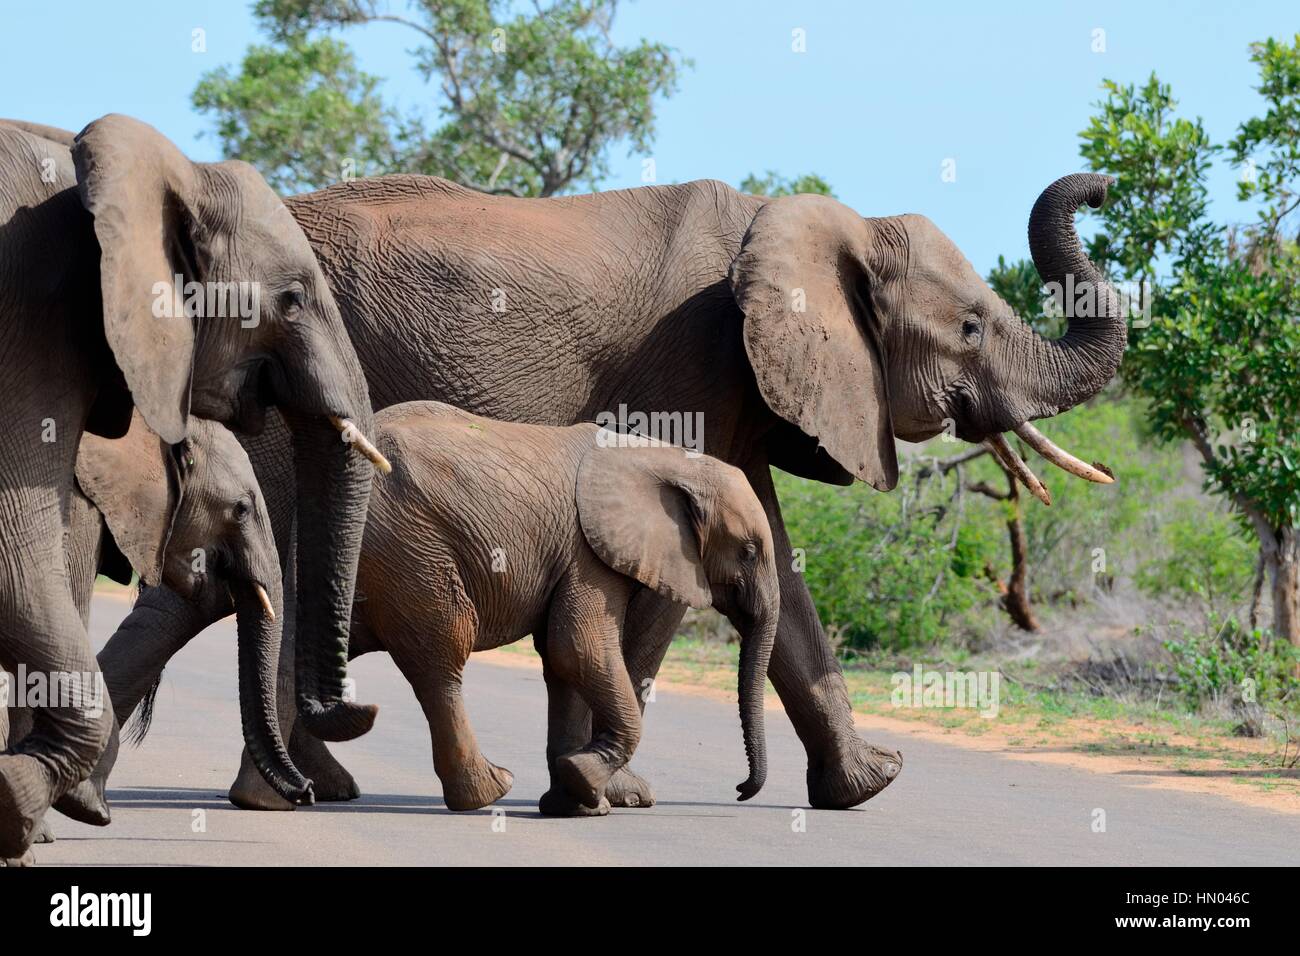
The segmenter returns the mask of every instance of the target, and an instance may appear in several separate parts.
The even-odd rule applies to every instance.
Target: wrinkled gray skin
[[[1031,252],[1044,282],[1062,282],[1066,273],[1096,286],[1097,309],[1074,318],[1061,340],[1043,341],[1000,300],[932,221],[917,215],[864,218],[830,198],[803,195],[768,200],[709,181],[543,200],[486,196],[434,178],[402,176],[352,181],[286,201],[317,253],[364,369],[375,408],[415,399],[436,399],[497,419],[561,425],[588,421],[625,403],[630,411],[701,413],[706,451],[744,471],[770,519],[781,584],[781,616],[769,674],[808,754],[807,795],[815,808],[849,808],[877,794],[900,772],[901,756],[857,737],[846,688],[802,576],[794,570],[769,467],[840,485],[859,479],[887,491],[898,481],[893,438],[924,440],[952,422],[958,435],[972,442],[1069,408],[1099,391],[1117,369],[1127,337],[1117,298],[1082,252],[1072,222],[1079,205],[1102,203],[1104,178],[1078,174],[1053,183],[1036,204],[1030,225]],[[648,589],[635,597],[628,615],[646,629],[644,656],[628,662],[634,685],[656,673],[682,611]],[[293,734],[289,753],[314,779],[320,800],[354,796],[357,785],[308,735]],[[277,499],[275,435],[270,430],[249,448],[279,534],[294,505]],[[624,768],[605,789],[611,803],[653,803],[648,785]],[[278,806],[248,766],[233,787],[243,805]],[[138,666],[162,670],[159,650],[182,645],[189,635],[172,631],[141,647]],[[564,735],[588,740],[588,715],[576,707]]]
[[[330,291],[300,228],[258,174],[243,163],[194,164],[150,126],[115,114],[91,123],[75,140],[66,132],[0,121],[0,377],[6,382],[7,425],[0,438],[0,666],[50,672],[98,672],[69,582],[62,539],[72,500],[74,463],[83,431],[119,438],[128,428],[133,403],[156,432],[171,443],[183,439],[191,414],[256,431],[268,402],[280,403],[289,419],[301,501],[329,500],[332,507],[305,526],[301,580],[313,597],[303,605],[301,709],[321,736],[345,738],[367,727],[374,711],[341,701],[352,588],[370,480],[370,465],[341,441],[328,416],[352,419],[364,432],[372,419],[365,382]],[[47,707],[34,714],[34,731],[0,756],[0,858],[23,856],[47,807],[84,779],[111,742],[114,714],[93,717],[75,707]],[[154,307],[176,273],[192,281],[257,283],[261,295],[251,320],[154,316]],[[237,315],[225,287],[222,314]]]
[[[450,810],[472,810],[492,803],[508,791],[514,777],[481,755],[461,695],[462,670],[471,652],[501,646],[533,634],[543,657],[551,718],[547,765],[563,785],[541,797],[543,813],[572,816],[608,813],[605,785],[630,758],[640,738],[644,688],[633,685],[623,660],[646,654],[644,627],[626,613],[635,596],[646,589],[680,605],[718,607],[742,634],[739,697],[750,775],[737,789],[745,800],[757,793],[766,777],[762,695],[779,612],[779,587],[767,518],[741,471],[706,456],[692,456],[673,446],[618,447],[616,435],[589,424],[560,428],[493,421],[431,401],[392,406],[375,415],[378,445],[395,469],[373,492],[361,554],[351,654],[387,649],[414,689],[429,722],[435,766]],[[564,719],[577,706],[593,710],[598,730],[593,738],[566,736],[575,723]]]

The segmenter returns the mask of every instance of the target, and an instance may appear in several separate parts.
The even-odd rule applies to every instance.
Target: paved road
[[[445,810],[431,763],[426,726],[411,693],[387,656],[370,655],[352,665],[362,699],[382,705],[381,717],[371,735],[337,749],[367,794],[357,801],[283,813],[238,812],[224,800],[239,759],[233,619],[211,628],[175,660],[165,678],[153,731],[141,750],[125,747],[110,788],[115,823],[99,830],[51,815],[58,843],[37,848],[41,864],[213,865],[218,864],[1035,864],[1296,864],[1300,840],[1300,817],[1244,807],[1220,798],[1141,788],[1141,781],[1016,760],[913,739],[905,742],[905,772],[883,795],[854,812],[803,811],[803,752],[784,714],[769,710],[770,776],[763,793],[745,805],[733,802],[733,785],[745,776],[740,729],[735,707],[706,696],[658,691],[634,765],[656,785],[660,803],[652,809],[618,810],[603,819],[558,820],[539,817],[534,803],[544,789],[545,699],[539,670],[472,661],[466,680],[471,714],[485,754],[515,772],[515,788],[501,803],[504,821],[487,810],[458,815]],[[128,609],[124,602],[97,596],[91,629],[101,644]],[[1092,811],[1106,809],[1107,833],[1091,832]],[[206,832],[194,832],[201,815]]]

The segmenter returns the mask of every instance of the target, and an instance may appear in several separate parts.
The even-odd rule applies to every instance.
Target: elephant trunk
[[[738,694],[743,735],[749,766],[749,777],[737,787],[740,801],[748,800],[760,791],[765,782],[767,773],[767,760],[764,723],[764,700],[768,666],[775,641],[779,615],[773,607],[763,607],[748,623],[748,627],[740,628],[742,637],[740,660]]]
[[[293,434],[297,492],[298,615],[295,646],[295,673],[298,715],[307,729],[320,740],[341,741],[358,738],[372,727],[378,708],[343,700],[356,571],[367,509],[373,463],[360,451],[354,437],[373,428],[367,397],[362,410],[316,416],[284,410]],[[348,421],[342,432],[330,421],[334,418]]]
[[[1045,340],[1025,324],[1022,329],[1018,394],[1022,397],[1011,414],[1013,431],[1045,459],[1072,474],[1097,483],[1110,484],[1114,476],[1103,464],[1088,464],[1055,445],[1028,422],[1034,419],[1054,416],[1096,395],[1118,371],[1127,342],[1126,309],[1119,295],[1084,251],[1074,226],[1074,215],[1084,202],[1095,209],[1102,205],[1113,179],[1089,172],[1064,176],[1042,191],[1029,217],[1029,243],[1032,257],[1044,285],[1053,291],[1068,320],[1067,332],[1057,340]],[[1052,502],[1048,491],[1000,434],[993,433],[985,441],[1004,467],[1018,478],[1044,505]]]
[[[237,617],[239,687],[241,718],[244,739],[250,756],[258,770],[275,792],[294,804],[309,805],[314,803],[312,783],[303,776],[292,763],[280,734],[275,693],[281,633],[280,623],[274,614],[273,602],[281,597],[278,576],[269,577],[274,598],[255,581],[232,581],[230,586]]]
[[[1028,230],[1031,255],[1044,285],[1053,289],[1068,319],[1067,333],[1053,342],[1035,336],[1029,386],[1033,410],[1030,419],[1053,416],[1086,400],[1100,391],[1118,370],[1128,340],[1124,310],[1119,295],[1084,252],[1074,225],[1074,214],[1083,203],[1099,209],[1113,180],[1109,177],[1090,173],[1077,173],[1060,178],[1044,190],[1031,211]]]

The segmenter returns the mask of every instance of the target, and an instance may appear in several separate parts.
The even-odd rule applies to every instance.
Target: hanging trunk
[[[295,671],[299,717],[316,738],[329,741],[351,740],[370,730],[378,708],[343,700],[349,632],[357,564],[368,502],[372,465],[325,417],[304,415],[284,409],[284,416],[292,431],[297,482],[298,572],[297,628],[295,634]],[[356,423],[363,432],[373,427],[368,407]]]
[[[750,768],[748,778],[737,786],[740,801],[747,800],[759,792],[765,782],[767,769],[764,722],[764,700],[768,666],[775,638],[779,614],[770,609],[765,609],[754,616],[747,629],[738,628],[742,636],[738,686],[741,719],[746,752]]]

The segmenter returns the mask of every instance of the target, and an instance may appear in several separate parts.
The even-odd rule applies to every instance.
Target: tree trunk
[[[1028,555],[1027,542],[1023,524],[1020,495],[1014,475],[1007,472],[1009,489],[1007,526],[1012,556],[1012,571],[1003,600],[1004,608],[1017,626],[1026,631],[1038,631],[1039,627],[1029,602],[1027,591],[1027,577]]]
[[[1273,565],[1273,630],[1276,635],[1289,641],[1294,645],[1300,646],[1300,534],[1294,528],[1281,528],[1276,533],[1276,553]]]

